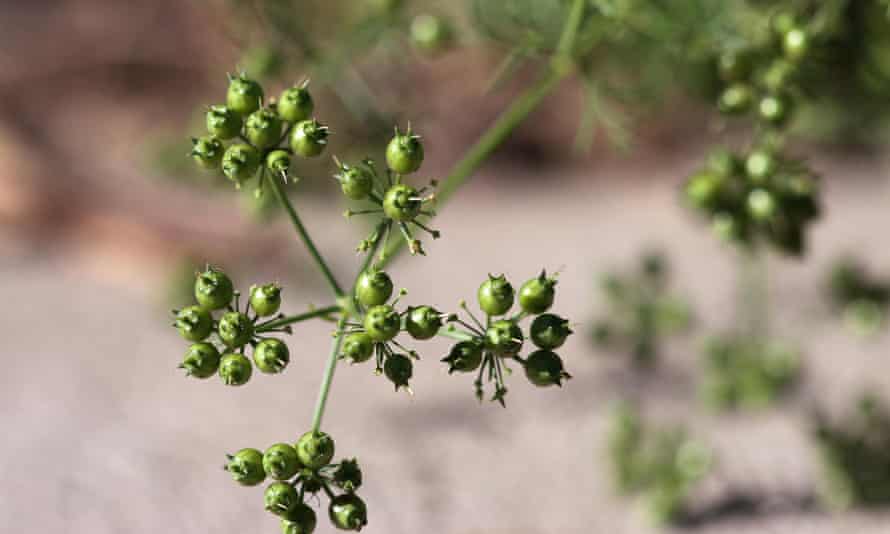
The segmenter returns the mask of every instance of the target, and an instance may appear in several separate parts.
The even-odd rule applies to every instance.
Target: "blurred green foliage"
[[[856,259],[848,257],[839,260],[832,266],[827,281],[827,293],[833,308],[843,316],[845,324],[855,333],[862,336],[869,336],[878,333],[886,323],[887,310],[890,303],[890,282],[875,277]]]
[[[689,437],[683,427],[649,428],[635,407],[623,402],[615,407],[610,416],[610,428],[608,434],[608,454],[613,473],[614,486],[621,494],[641,496],[651,520],[658,525],[678,521],[688,512],[687,507],[688,500],[697,483],[705,477],[712,467],[713,453],[707,446]]]
[[[728,0],[720,3],[709,0],[592,0],[577,46],[581,57],[581,74],[587,100],[578,139],[589,141],[594,129],[601,126],[614,140],[627,141],[627,116],[639,116],[653,105],[664,105],[681,96],[715,102],[721,89],[720,68],[730,55],[742,55],[763,69],[757,74],[775,82],[783,62],[771,62],[764,54],[774,43],[773,21],[787,14],[807,23],[801,27],[810,35],[808,61],[783,76],[804,88],[807,99],[800,106],[798,128],[802,133],[844,141],[873,143],[886,128],[890,90],[890,25],[885,0],[782,0],[774,1]],[[515,71],[515,65],[547,55],[556,45],[567,2],[542,2],[535,0],[469,0],[471,19],[480,34],[508,48],[511,68],[503,71]]]
[[[834,423],[820,413],[815,416],[815,438],[818,444],[824,472],[823,499],[832,507],[844,509],[856,506],[890,506],[890,414],[885,404],[873,395],[864,395],[854,410]]]
[[[608,349],[631,353],[635,365],[642,367],[651,367],[657,360],[660,346],[666,337],[687,331],[692,323],[691,306],[684,300],[671,294],[668,290],[670,274],[667,257],[659,252],[649,252],[640,258],[638,270],[627,274],[609,273],[602,278],[600,286],[606,301],[606,316],[593,323],[593,339],[596,345]]]
[[[886,0],[725,0],[591,0],[575,44],[584,103],[577,130],[577,147],[586,148],[600,131],[621,147],[630,144],[634,121],[681,99],[716,102],[723,86],[719,77],[729,57],[743,57],[758,67],[757,77],[792,80],[802,101],[795,108],[795,128],[806,135],[872,143],[881,139],[890,107],[890,25]],[[564,0],[467,0],[451,3],[416,0],[335,0],[319,3],[290,0],[221,0],[217,20],[223,33],[242,51],[234,66],[262,82],[292,83],[295,73],[312,78],[316,90],[323,88],[339,102],[346,120],[345,132],[357,145],[390,129],[396,120],[381,93],[397,98],[408,65],[420,58],[404,52],[412,47],[426,54],[457,48],[457,54],[492,45],[504,54],[503,62],[490,74],[495,82],[504,82],[526,65],[547,61],[556,45],[570,3]],[[792,14],[810,36],[807,60],[782,75],[781,61],[765,61],[762,52],[774,45],[773,20],[784,14]],[[176,155],[172,144],[154,151],[169,171],[186,178],[179,165],[169,163]],[[384,82],[395,75],[399,82],[388,88]]]
[[[726,410],[738,408],[763,408],[771,405],[785,394],[798,380],[800,373],[800,358],[797,351],[783,344],[747,335],[715,336],[707,340],[704,352],[703,377],[700,393],[707,406],[715,410]]]
[[[780,252],[792,256],[802,256],[806,251],[808,227],[821,215],[817,175],[802,161],[783,156],[779,150],[771,147],[757,147],[743,157],[728,150],[718,149],[712,153],[706,166],[690,177],[685,186],[686,199],[694,209],[709,218],[714,233],[724,241],[751,249],[762,243],[767,243]]]

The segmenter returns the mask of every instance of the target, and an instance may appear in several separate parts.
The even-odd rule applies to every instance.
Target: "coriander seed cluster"
[[[204,169],[222,172],[237,188],[252,187],[259,198],[269,186],[330,286],[334,304],[296,315],[280,314],[282,288],[277,284],[253,286],[243,309],[231,279],[219,269],[209,267],[195,279],[196,305],[175,311],[175,326],[184,338],[192,342],[181,365],[189,375],[204,379],[217,372],[227,385],[243,385],[250,379],[254,365],[263,373],[281,373],[292,359],[287,345],[270,333],[292,333],[294,324],[313,319],[335,321],[334,343],[320,388],[311,428],[293,443],[279,442],[265,449],[243,448],[227,457],[226,470],[242,486],[255,486],[272,479],[264,493],[264,509],[279,517],[283,534],[309,534],[317,527],[317,515],[310,505],[327,496],[329,520],[337,529],[359,531],[368,523],[368,508],[356,492],[362,484],[362,472],[355,458],[334,462],[335,442],[320,426],[336,365],[341,359],[357,365],[374,359],[374,373],[385,376],[397,390],[412,391],[409,384],[420,350],[406,346],[406,337],[418,343],[440,336],[458,340],[443,360],[449,373],[478,371],[475,388],[481,401],[483,377],[496,384],[492,400],[505,405],[507,360],[520,364],[531,384],[541,387],[560,385],[570,376],[555,351],[572,332],[567,319],[547,311],[554,305],[556,278],[543,272],[525,282],[517,293],[504,276],[490,276],[479,289],[478,300],[486,320],[480,321],[460,302],[473,323],[464,322],[456,313],[443,313],[430,304],[408,306],[401,303],[408,291],[396,288],[385,267],[403,243],[414,256],[426,254],[416,233],[425,232],[435,239],[441,236],[424,222],[434,216],[436,180],[421,188],[410,184],[407,177],[421,169],[425,154],[421,137],[410,128],[396,130],[385,149],[383,170],[369,157],[353,165],[334,158],[334,177],[347,200],[367,204],[364,208],[347,210],[346,216],[368,215],[377,218],[373,230],[356,248],[363,261],[348,292],[337,280],[283,187],[299,159],[319,157],[327,148],[331,131],[314,117],[315,105],[306,81],[284,90],[277,99],[266,100],[262,85],[242,74],[230,77],[225,103],[208,107],[206,115],[207,135],[193,139],[192,158]],[[526,337],[538,348],[525,358],[519,356]],[[524,333],[521,322],[533,316],[533,321]],[[509,315],[517,299],[520,310]],[[251,362],[246,348],[253,348]]]

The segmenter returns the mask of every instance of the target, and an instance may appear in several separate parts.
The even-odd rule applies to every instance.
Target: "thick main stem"
[[[269,182],[272,186],[277,198],[287,213],[295,229],[321,271],[335,295],[338,299],[344,296],[345,294],[335,277],[312,240],[297,213],[278,180],[276,176],[270,176]]]
[[[312,427],[312,432],[316,434],[319,433],[323,416],[325,409],[329,391],[334,375],[337,363],[339,359],[340,351],[343,339],[343,331],[347,317],[348,316],[344,313],[338,322],[336,336],[332,346],[331,353],[325,369],[313,416]]]
[[[313,416],[312,433],[319,433],[327,401],[339,357],[344,335],[343,332],[346,321],[350,315],[355,302],[351,302],[347,309],[342,307],[342,314],[337,326],[337,332],[322,380]],[[379,246],[381,240],[377,239],[366,255],[353,284],[350,294],[354,300],[355,286],[359,277],[369,266]],[[383,222],[376,229],[378,237],[382,231]]]

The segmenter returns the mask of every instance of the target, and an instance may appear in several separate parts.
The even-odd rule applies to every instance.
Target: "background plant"
[[[818,176],[803,161],[790,155],[786,146],[787,130],[809,87],[804,74],[813,63],[814,49],[819,41],[828,38],[822,24],[829,11],[808,11],[804,6],[793,10],[770,9],[758,12],[761,31],[719,52],[717,70],[725,85],[718,99],[718,110],[729,116],[754,114],[755,118],[750,147],[743,154],[723,148],[713,152],[706,167],[688,179],[685,190],[689,205],[708,216],[715,233],[738,249],[741,281],[737,334],[711,340],[706,349],[708,375],[704,387],[705,395],[713,406],[730,406],[745,397],[757,405],[778,398],[780,391],[792,383],[798,367],[794,349],[774,349],[776,343],[768,338],[768,305],[766,301],[764,251],[769,246],[786,255],[799,256],[805,254],[807,231],[820,214]]]
[[[689,499],[696,486],[707,474],[711,468],[713,461],[711,450],[700,442],[687,436],[686,430],[680,426],[654,428],[641,417],[639,410],[627,403],[622,403],[614,407],[610,415],[610,427],[608,435],[608,454],[612,469],[614,486],[620,493],[640,495],[651,520],[657,524],[664,524],[678,521],[688,513]]]
[[[641,257],[636,272],[625,275],[615,272],[604,275],[600,281],[600,288],[607,305],[605,315],[593,323],[593,341],[600,347],[631,353],[633,364],[645,368],[656,364],[665,338],[687,331],[691,325],[692,315],[689,304],[669,292],[670,271],[667,257],[658,252],[648,252]]]
[[[883,401],[872,394],[864,394],[856,405],[840,418],[832,418],[822,413],[817,413],[812,417],[813,432],[818,446],[823,469],[822,497],[832,507],[846,509],[855,506],[886,506],[890,499],[890,478],[887,474],[890,467],[890,456],[887,452],[887,445],[890,438],[890,416]]]
[[[861,262],[854,258],[848,257],[837,260],[831,268],[826,281],[827,295],[834,310],[842,315],[846,325],[857,334],[864,336],[874,335],[885,325],[888,304],[890,304],[890,284],[868,272]]]

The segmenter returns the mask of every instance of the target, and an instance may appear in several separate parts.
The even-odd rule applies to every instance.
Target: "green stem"
[[[380,245],[383,240],[383,233],[386,227],[386,223],[382,221],[375,228],[372,234],[377,236],[373,245],[366,255],[355,277],[351,290],[351,294],[354,298],[359,277],[366,271],[373,261],[374,255],[380,246]]]
[[[556,56],[561,59],[571,59],[580,25],[584,15],[586,0],[574,0],[573,2],[557,47]]]
[[[761,252],[751,248],[739,248],[739,293],[737,297],[738,313],[738,320],[744,334],[752,340],[761,341],[768,337],[769,323],[768,285],[767,276],[766,259]]]
[[[443,205],[474,173],[503,142],[540,104],[546,96],[550,94],[561,81],[573,72],[572,54],[576,37],[584,12],[585,0],[574,0],[560,41],[558,50],[545,74],[511,103],[466,153],[441,183],[436,196],[438,204]],[[384,250],[384,266],[405,246],[405,240],[393,240]]]
[[[330,388],[334,375],[343,339],[343,331],[347,317],[345,313],[338,322],[336,336],[332,346],[332,350],[324,373],[313,416],[312,428],[312,432],[316,434],[320,431],[321,424]]]
[[[279,319],[269,322],[257,327],[256,332],[261,333],[270,330],[311,319],[328,315],[341,311],[341,307],[337,305],[333,305],[315,309],[305,313],[296,315],[283,317]]]
[[[343,332],[347,319],[352,313],[352,305],[349,309],[344,309],[343,314],[338,322],[336,335],[323,377],[319,392],[313,417],[312,432],[317,434],[320,430],[321,424],[325,409],[327,400],[337,364],[339,360],[340,350],[344,337]],[[351,295],[355,295],[355,286],[359,277],[369,266],[382,239],[377,239],[375,243],[367,253],[363,261],[360,269],[355,278],[352,288]],[[379,224],[377,230],[382,230],[383,223]]]
[[[482,164],[487,158],[530,114],[559,83],[572,72],[572,50],[584,12],[585,0],[574,0],[560,41],[559,48],[545,75],[512,103],[466,153],[443,182],[437,196],[444,203]],[[319,392],[313,418],[312,431],[316,433],[320,431],[321,423],[343,340],[343,328],[351,312],[345,311],[338,322],[338,329]],[[272,184],[277,196],[289,214],[295,227],[327,278],[340,302],[345,296],[306,232],[292,206],[277,181],[273,179]],[[381,268],[404,246],[404,240],[396,240],[385,246]],[[378,239],[368,253],[356,278],[367,268],[382,241]],[[350,295],[354,300],[355,284]]]
[[[454,328],[450,325],[441,327],[436,335],[453,339],[460,341],[471,341],[477,338],[473,335],[471,333],[460,330]]]
[[[279,201],[287,213],[294,227],[318,266],[322,272],[335,295],[338,299],[344,296],[345,294],[325,261],[312,240],[297,213],[278,180],[276,176],[271,176],[269,181]]]

